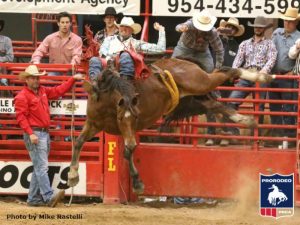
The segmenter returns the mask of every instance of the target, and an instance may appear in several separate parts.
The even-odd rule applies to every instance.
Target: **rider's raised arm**
[[[159,31],[159,36],[157,44],[150,43],[143,41],[139,40],[135,40],[135,48],[139,51],[150,54],[155,54],[164,53],[166,50],[166,37],[165,30],[163,26],[160,26]]]

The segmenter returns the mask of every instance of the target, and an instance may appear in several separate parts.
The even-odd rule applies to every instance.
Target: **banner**
[[[278,18],[280,14],[285,12],[288,7],[292,7],[299,8],[300,4],[300,0],[163,0],[153,0],[153,4],[152,7],[154,16],[184,16],[191,17],[195,12],[199,12],[207,8],[213,15],[217,17],[221,17],[254,18],[258,16],[264,16],[268,18]]]
[[[0,12],[26,13],[52,13],[56,14],[60,12],[66,11],[72,14],[85,14],[89,15],[94,14],[104,14],[105,10],[108,6],[114,7],[118,13],[121,12],[127,15],[140,15],[140,0],[0,0]]]
[[[74,111],[74,115],[86,115],[87,104],[87,100],[74,100],[74,105],[72,105],[72,100],[70,99],[63,99],[61,100],[57,100],[49,101],[50,113],[52,115],[71,115],[73,110]],[[8,114],[15,113],[15,109],[13,103],[13,98],[0,98],[0,114]]]
[[[30,162],[11,161],[9,162],[0,161],[0,193],[9,193],[18,194],[23,193],[27,194],[32,174],[33,168],[32,163]],[[49,162],[49,168],[48,172],[50,183],[54,190],[59,189],[66,189],[66,195],[67,194],[71,194],[71,188],[67,189],[68,188],[67,183],[69,168],[70,163],[64,162]],[[86,164],[81,162],[79,165],[79,171],[78,171],[80,179],[78,184],[74,189],[74,194],[79,195],[86,195],[87,191]]]

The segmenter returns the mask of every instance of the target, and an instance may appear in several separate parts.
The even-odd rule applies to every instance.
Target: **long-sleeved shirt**
[[[288,53],[291,47],[295,44],[296,40],[300,38],[300,32],[296,29],[293,33],[287,34],[285,33],[284,28],[278,28],[273,32],[272,37],[272,39],[277,49],[278,53],[277,59],[275,65],[273,69],[273,73],[277,73],[284,74],[290,71],[292,71],[295,64],[295,59],[293,59],[289,58]]]
[[[293,71],[294,73],[299,75],[300,73],[300,54],[299,56],[300,49],[297,48],[297,44],[298,46],[300,42],[300,37],[290,49],[288,55],[290,59],[296,59],[295,67],[294,67]]]
[[[12,42],[10,38],[2,35],[0,35],[0,62],[12,62],[14,58],[13,51]]]
[[[39,63],[44,55],[49,54],[49,63],[64,64],[80,64],[82,52],[82,42],[81,38],[77,35],[71,32],[67,38],[62,38],[59,34],[59,32],[55,32],[55,33],[48,35],[39,46],[35,51],[32,56],[31,62],[35,63]]]
[[[140,51],[146,53],[152,54],[165,52],[166,48],[166,37],[164,29],[159,31],[159,36],[157,44],[154,44],[150,43],[140,40],[135,39],[132,37],[130,37],[124,41],[121,41],[119,35],[116,35],[105,38],[103,43],[99,51],[100,56],[106,56],[113,57],[117,55],[120,52],[126,49],[131,49],[131,45],[136,51]]]
[[[50,112],[48,102],[49,99],[56,99],[63,95],[71,88],[75,81],[73,77],[71,78],[59,86],[51,87],[40,86],[38,90],[38,94],[36,94],[30,89],[26,86],[18,93],[14,100],[15,107],[16,113],[16,118],[19,125],[24,131],[30,135],[33,133],[32,127],[48,128],[50,125]]]
[[[95,34],[94,39],[96,41],[100,44],[102,44],[105,38],[110,36],[114,36],[112,35],[108,35],[106,31],[106,29],[103,29],[99,31]],[[119,33],[119,31],[116,27],[114,35],[118,35]]]
[[[296,59],[298,57],[300,50],[300,49],[297,48],[297,43],[298,45],[300,41],[300,37],[290,49],[288,54],[289,58],[294,59]]]
[[[216,56],[216,64],[222,65],[223,64],[224,54],[224,50],[222,42],[216,29],[214,27],[212,30],[205,32],[207,31],[201,31],[196,28],[193,24],[192,19],[190,19],[183,24],[179,24],[175,27],[178,32],[180,27],[184,24],[188,26],[188,30],[187,31],[182,33],[179,41],[183,43],[186,47],[199,51],[204,52],[206,52],[210,45]]]
[[[233,68],[240,68],[238,67],[249,68],[254,67],[258,69],[259,70],[263,70],[267,72],[268,73],[270,73],[275,64],[277,56],[277,50],[272,40],[263,38],[263,39],[258,42],[255,42],[253,37],[249,39],[244,41],[240,44],[238,52],[233,63]]]

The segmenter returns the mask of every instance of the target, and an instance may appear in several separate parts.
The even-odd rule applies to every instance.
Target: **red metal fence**
[[[251,131],[242,126],[231,123],[207,123],[201,118],[195,117],[189,121],[185,121],[173,126],[172,132],[156,132],[159,123],[150,128],[138,133],[139,144],[135,152],[135,161],[141,177],[145,184],[145,195],[154,196],[158,195],[177,196],[197,196],[223,198],[234,197],[241,187],[253,184],[258,186],[259,173],[270,174],[274,173],[295,174],[295,195],[296,203],[300,205],[299,166],[299,111],[285,113],[266,110],[262,112],[258,110],[258,103],[279,103],[283,100],[261,100],[257,94],[261,91],[297,92],[299,97],[299,89],[261,89],[258,85],[254,88],[240,88],[240,90],[250,90],[255,92],[254,98],[241,99],[242,105],[240,109],[240,114],[254,115],[257,122],[259,115],[288,115],[297,117],[297,124],[288,126],[263,123]],[[136,196],[131,191],[130,181],[128,172],[127,163],[122,159],[123,144],[121,138],[101,133],[98,141],[91,141],[86,143],[82,152],[80,161],[86,165],[86,191],[84,195],[101,197],[105,202],[112,203],[134,200]],[[14,114],[0,114],[0,162],[30,161],[22,139],[22,132],[17,126]],[[63,138],[69,135],[70,117],[64,116],[52,116],[50,133],[52,138],[50,161],[63,162],[69,163],[71,159],[71,142],[65,142]],[[7,74],[0,74],[0,78],[7,78],[10,82],[10,86],[0,86],[0,92],[7,90],[14,94],[21,89],[21,84],[16,75],[29,64],[1,64],[11,73]],[[43,83],[53,85],[58,84],[67,78],[67,72],[71,69],[71,65],[56,65],[40,64],[42,68],[48,71],[60,71],[65,76],[47,77]],[[237,127],[246,132],[240,136],[220,135],[208,135],[205,130],[206,126],[225,127]],[[258,129],[272,129],[297,129],[297,138],[292,138],[260,136]],[[36,41],[13,42],[15,56],[30,57],[34,49]],[[297,147],[290,149],[266,148],[261,145],[265,140],[288,141],[297,141]],[[221,139],[230,139],[240,140],[240,144],[226,147],[214,146],[204,146],[202,141],[206,138]],[[145,12],[141,14],[145,19],[141,38],[147,41],[148,37],[150,11],[149,0],[146,0]],[[79,82],[76,88],[76,98],[87,98]],[[82,126],[84,121],[83,117],[76,117],[75,126]],[[278,79],[298,79],[298,76],[278,76]],[[291,100],[283,102],[298,105],[299,100]],[[219,87],[220,90],[233,90],[238,88],[230,87]],[[230,102],[234,99],[218,99],[224,102]],[[79,71],[84,72],[86,68],[80,67]],[[62,127],[59,130],[55,129],[58,124]],[[80,133],[77,129],[75,136]],[[37,31],[33,31],[34,38]],[[158,140],[164,138],[163,142]],[[1,188],[1,193],[5,193]]]
[[[198,196],[220,198],[234,197],[242,185],[246,185],[248,180],[258,182],[259,173],[269,174],[274,173],[290,174],[295,173],[296,182],[295,191],[296,200],[299,205],[299,146],[289,149],[267,148],[262,146],[263,140],[292,141],[298,141],[300,137],[292,138],[260,136],[258,130],[262,128],[266,129],[275,128],[282,129],[287,128],[299,130],[299,124],[289,126],[268,124],[260,124],[252,130],[233,123],[208,123],[201,117],[195,117],[190,121],[185,121],[173,126],[170,132],[156,132],[160,121],[150,129],[142,130],[138,135],[139,144],[135,152],[135,161],[141,177],[145,184],[145,195],[190,196]],[[85,144],[82,152],[80,161],[86,164],[86,196],[98,196],[103,198],[104,202],[111,203],[134,200],[135,196],[131,192],[127,163],[123,160],[122,149],[123,144],[121,138],[101,133],[98,137],[99,141],[90,141]],[[21,136],[22,132],[17,126],[14,114],[0,114],[0,122],[1,126],[0,133],[0,161],[30,161]],[[69,163],[71,159],[71,142],[65,142],[63,138],[70,135],[70,116],[52,116],[50,133],[52,138],[50,160],[54,162],[64,162]],[[267,109],[263,112],[258,111],[257,103],[282,102],[281,100],[261,100],[256,93],[255,98],[239,99],[243,103],[239,113],[243,114],[254,115],[258,121],[258,115],[292,115],[298,118],[299,112],[271,112]],[[1,86],[0,91],[9,90],[14,94],[23,87],[16,75],[29,64],[0,64],[6,67],[10,74],[1,74],[0,78],[9,78],[10,86]],[[42,84],[58,84],[68,78],[67,73],[71,67],[67,65],[58,65],[40,64],[41,68],[50,71],[59,70],[65,75],[59,76],[49,76],[42,80]],[[206,126],[225,127],[237,127],[247,132],[238,136],[220,134],[214,135],[208,135],[205,130]],[[230,145],[226,147],[215,146],[204,146],[203,142],[204,138],[225,139],[233,139],[240,140],[239,145]],[[75,87],[76,98],[87,98],[79,82]],[[253,91],[295,91],[299,93],[299,89],[263,89],[255,87]],[[77,137],[85,118],[76,117],[74,124],[80,128],[74,133]],[[298,79],[298,76],[279,76],[279,78]],[[236,101],[236,99],[218,99],[225,102]],[[290,104],[297,104],[298,100],[290,100]],[[232,87],[220,87],[220,89],[237,89]],[[62,129],[55,129],[59,123]],[[245,91],[250,88],[238,88]],[[70,99],[70,93],[65,96]],[[83,67],[78,70],[84,72]],[[168,139],[161,141],[162,137]]]

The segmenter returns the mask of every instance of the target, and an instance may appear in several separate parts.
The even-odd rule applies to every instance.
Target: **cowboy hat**
[[[208,10],[204,10],[199,13],[196,13],[194,14],[192,19],[194,27],[195,27],[199,30],[204,31],[210,31],[213,27],[217,19],[214,15],[213,17]]]
[[[233,26],[238,30],[232,35],[236,37],[238,36],[242,36],[240,35],[244,34],[245,30],[244,26],[239,24],[239,20],[236,18],[231,17],[231,18],[228,19],[228,21],[225,21],[223,18],[220,22],[220,27],[226,27],[226,25],[231,25]]]
[[[117,13],[114,7],[107,7],[105,10],[104,17],[109,16],[113,16],[117,19],[119,19],[123,17],[123,13]]]
[[[29,65],[25,70],[25,71],[20,73],[19,75],[19,79],[24,80],[27,78],[25,77],[32,76],[42,76],[46,74],[46,71],[40,72],[39,71],[38,67],[35,65]]]
[[[133,17],[123,17],[123,18],[120,23],[119,26],[124,26],[131,27],[133,30],[133,34],[136,34],[140,32],[141,30],[141,25],[137,23],[134,22],[132,18]]]
[[[298,8],[288,8],[285,13],[280,15],[280,19],[292,21],[297,20],[300,18],[300,15],[298,13]]]
[[[262,16],[257,16],[259,17],[256,17],[253,24],[248,21],[248,26],[252,27],[265,28],[269,28],[273,26],[273,24],[268,22],[266,18]]]
[[[3,30],[4,26],[4,20],[0,20],[0,32]]]

